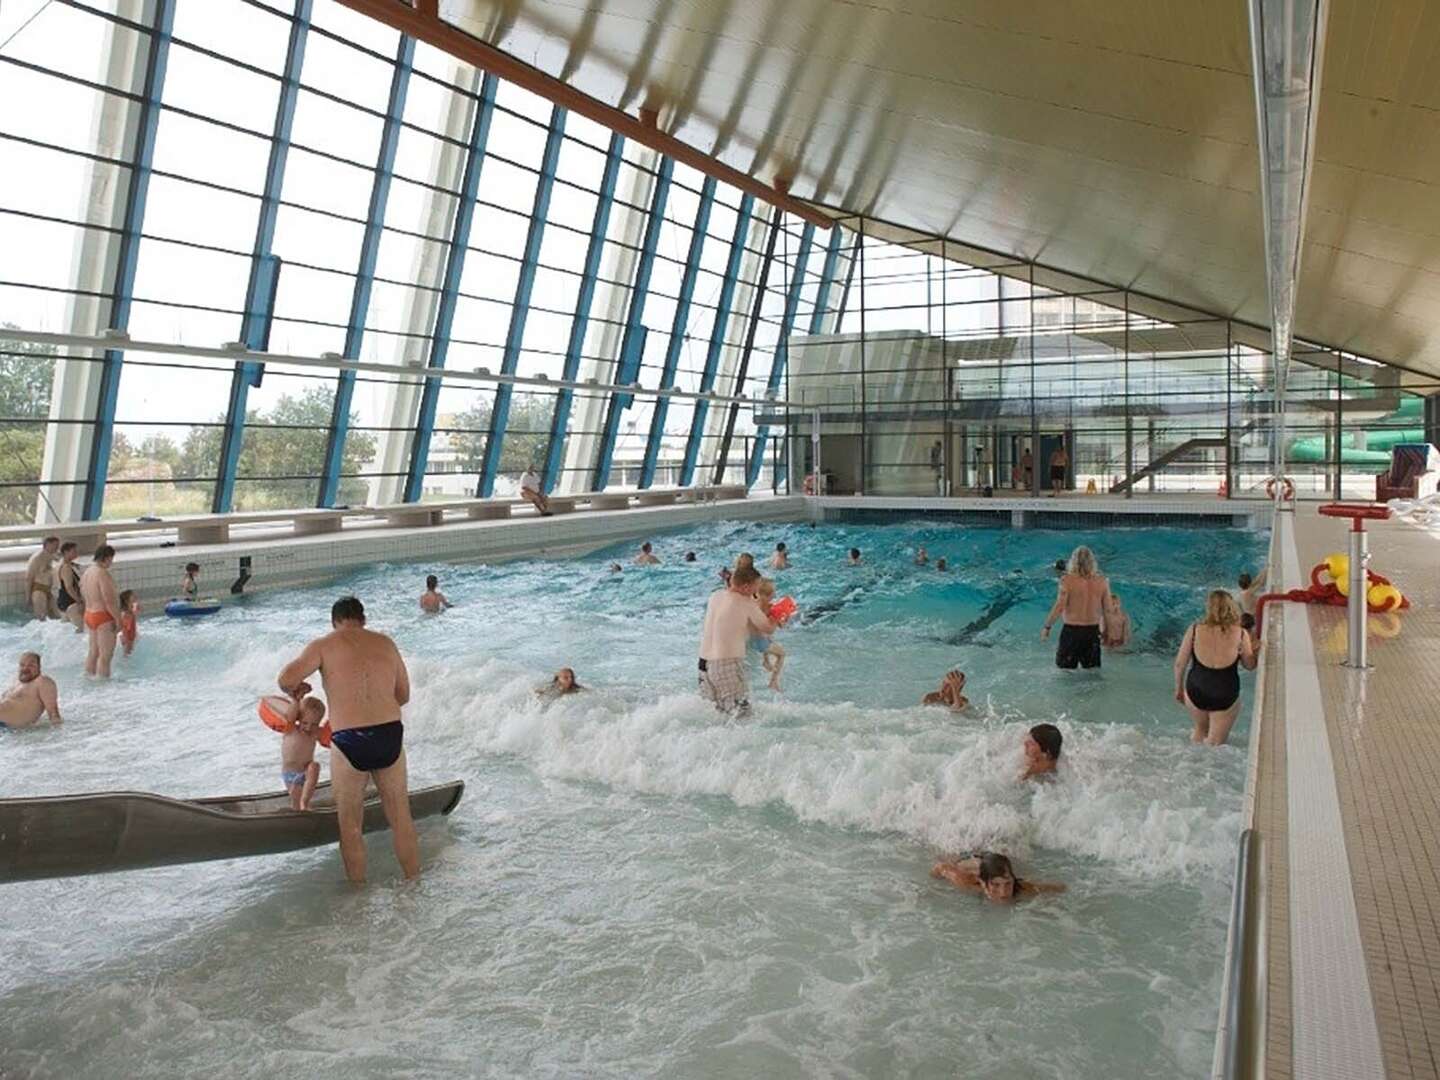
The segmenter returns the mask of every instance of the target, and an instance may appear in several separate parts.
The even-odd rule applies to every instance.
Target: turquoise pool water
[[[0,625],[0,657],[39,645],[61,687],[64,728],[0,738],[0,796],[133,788],[184,796],[274,789],[279,747],[252,709],[282,663],[325,626],[334,597],[354,590],[407,654],[416,691],[405,716],[414,782],[464,777],[469,791],[451,820],[421,829],[427,870],[416,885],[401,885],[384,836],[372,844],[372,886],[346,889],[334,850],[6,887],[0,930],[0,1072],[66,1077],[235,1075],[758,1076],[1205,1076],[1210,1063],[1248,723],[1218,752],[1189,745],[1187,717],[1170,696],[1173,647],[1208,589],[1259,563],[1263,537],[1231,530],[1016,531],[923,524],[812,527],[721,523],[654,538],[663,567],[632,568],[627,547],[572,560],[481,566],[376,566],[322,588],[254,595],[200,625],[146,618],[138,651],[103,688],[84,681],[82,641],[63,626]],[[744,549],[763,556],[783,539],[796,566],[778,576],[807,614],[780,638],[790,652],[783,698],[758,689],[753,721],[727,725],[693,694],[700,617],[718,567]],[[1092,546],[1134,618],[1137,645],[1096,673],[1057,672],[1037,631],[1054,594],[1053,562],[1082,541]],[[936,854],[983,845],[1011,852],[1024,875],[1069,883],[1068,894],[1011,908],[990,907],[927,876]],[[1060,724],[1067,742],[1059,783],[1016,785],[1022,731],[1042,719]],[[914,704],[954,664],[967,671],[973,715],[958,717]],[[568,663],[592,692],[543,708],[530,690]],[[457,607],[439,617],[421,616],[415,602],[430,569]],[[952,562],[948,575],[910,565],[917,543]],[[861,568],[841,565],[851,545],[865,552]]]

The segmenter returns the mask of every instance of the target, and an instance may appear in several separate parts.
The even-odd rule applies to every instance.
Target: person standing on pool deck
[[[1101,625],[1109,596],[1108,580],[1099,573],[1093,552],[1082,544],[1072,553],[1067,572],[1059,582],[1057,598],[1045,621],[1041,634],[1041,640],[1047,640],[1054,622],[1061,616],[1064,622],[1056,651],[1056,665],[1062,669],[1099,668],[1101,664]]]
[[[1188,628],[1177,652],[1174,665],[1177,701],[1184,705],[1194,722],[1192,742],[1216,746],[1224,744],[1238,714],[1240,689],[1238,668],[1241,664],[1252,670],[1258,663],[1250,637],[1241,624],[1241,611],[1227,590],[1215,590],[1208,594],[1205,617]]]
[[[94,560],[81,576],[80,586],[84,607],[84,622],[88,632],[89,644],[85,668],[87,674],[109,679],[111,673],[111,664],[116,646],[121,614],[116,586],[110,570],[115,556],[114,547],[104,543],[95,552]]]
[[[36,619],[41,620],[60,617],[51,591],[52,581],[52,566],[60,547],[60,539],[54,535],[43,539],[41,549],[31,556],[26,565],[25,580],[26,599]]]
[[[52,678],[41,674],[41,657],[39,653],[31,651],[20,654],[17,682],[0,695],[0,729],[18,729],[30,727],[37,723],[42,714],[48,716],[51,726],[62,724],[56,685]]]
[[[1051,497],[1057,496],[1063,488],[1066,482],[1069,460],[1063,440],[1059,447],[1051,453],[1049,459],[1051,489]]]
[[[407,880],[417,876],[420,869],[418,839],[410,811],[401,709],[410,698],[410,682],[404,661],[394,642],[386,635],[366,629],[364,607],[356,597],[346,595],[332,606],[332,632],[311,642],[276,678],[280,689],[293,698],[306,678],[319,670],[328,704],[332,737],[331,776],[340,834],[340,851],[348,880],[363,884],[366,876],[366,851],[363,836],[364,799],[367,774],[375,783],[392,836],[395,853]]]
[[[727,586],[712,593],[707,604],[700,647],[698,684],[701,696],[713,703],[718,710],[738,718],[746,718],[750,712],[748,673],[746,667],[746,656],[751,630],[765,638],[773,637],[777,628],[753,600],[761,575],[751,566],[738,566],[732,573]]]

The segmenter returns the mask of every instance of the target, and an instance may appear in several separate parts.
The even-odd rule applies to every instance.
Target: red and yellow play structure
[[[1349,598],[1349,556],[1334,552],[1312,568],[1309,587],[1293,589],[1286,592],[1267,593],[1259,598],[1256,605],[1256,633],[1258,637],[1262,624],[1265,604],[1274,601],[1284,601],[1346,606]],[[1372,571],[1366,571],[1366,599],[1368,612],[1372,614],[1402,610],[1410,607],[1410,602],[1386,577]]]

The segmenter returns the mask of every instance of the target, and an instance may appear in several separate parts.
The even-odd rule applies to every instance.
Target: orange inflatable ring
[[[259,717],[266,726],[278,733],[285,734],[291,729],[291,723],[285,718],[291,704],[290,700],[280,695],[271,695],[260,698],[257,709]],[[317,730],[317,740],[322,747],[330,748],[332,740],[332,733],[328,720]]]
[[[1282,497],[1283,501],[1293,501],[1295,496],[1295,487],[1293,482],[1289,477],[1280,478]],[[1268,498],[1274,499],[1276,487],[1277,478],[1271,477],[1266,481],[1265,490]]]

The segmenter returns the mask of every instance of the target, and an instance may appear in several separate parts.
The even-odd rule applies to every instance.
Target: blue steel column
[[[120,236],[109,323],[110,327],[122,331],[127,328],[154,152],[174,17],[174,0],[156,0],[146,73],[140,102],[134,157],[131,169],[127,202]],[[104,352],[97,401],[97,407],[84,500],[83,518],[97,521],[102,514],[114,429],[114,421],[123,362],[123,352],[111,349]]]
[[[574,381],[578,374],[592,304],[622,157],[624,138],[618,134],[612,134],[609,145],[595,210],[590,238],[565,358],[562,381]],[[573,390],[563,387],[557,395],[547,447],[543,484],[545,492],[551,492],[557,483],[563,458],[565,437],[573,400]]]
[[[354,360],[359,358],[398,143],[414,52],[414,39],[402,33],[398,46],[356,277],[343,354],[343,359]],[[334,504],[339,485],[355,379],[354,371],[340,371],[337,381],[330,431],[317,502],[318,507],[328,507]]]
[[[269,332],[281,261],[271,253],[282,188],[313,0],[297,0],[281,85],[266,177],[262,195],[240,339],[250,350],[268,349]],[[218,477],[212,503],[212,513],[226,513],[232,509],[235,482],[246,419],[248,388],[261,386],[264,364],[243,360],[235,365],[220,453]]]
[[[821,333],[830,291],[833,286],[840,249],[842,231],[838,222],[831,227],[831,236],[827,247],[825,259],[808,333],[815,336]]]
[[[513,375],[516,371],[523,341],[560,151],[563,144],[566,112],[562,107],[554,106],[539,173],[502,361],[501,374]],[[501,457],[514,385],[502,382],[497,388],[477,491],[477,497],[487,498],[492,494]]]
[[[676,307],[667,353],[659,385],[662,390],[673,387],[687,327],[699,266],[717,186],[716,180],[712,177],[704,181]],[[669,396],[659,396],[656,400],[638,487],[649,488],[653,481],[669,403]]]
[[[788,361],[788,344],[795,320],[806,267],[813,240],[815,225],[807,223],[804,228],[786,301],[779,337],[773,357],[766,393],[772,395],[778,390]],[[746,487],[753,486],[762,466],[770,429],[768,425],[762,425],[757,430],[746,474]]]
[[[643,324],[643,316],[648,297],[649,285],[663,221],[673,170],[673,160],[668,157],[660,157],[647,225],[631,296],[631,301],[613,382],[620,386],[628,386],[638,378],[647,332]],[[590,490],[601,491],[607,487],[622,412],[631,405],[634,395],[612,391]]]
[[[710,393],[713,389],[725,342],[725,336],[733,305],[734,295],[745,250],[745,239],[749,229],[754,200],[753,196],[744,195],[740,204],[725,274],[718,299],[710,343],[699,389],[700,393]],[[680,487],[691,485],[703,435],[709,402],[702,398],[696,400],[693,418],[682,467]]]
[[[485,74],[473,121],[456,212],[453,223],[427,366],[438,370],[445,366],[473,220],[498,85],[496,76]],[[423,389],[412,444],[412,450],[403,498],[407,502],[416,502],[420,499],[441,387],[440,377],[428,377]]]

